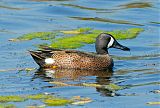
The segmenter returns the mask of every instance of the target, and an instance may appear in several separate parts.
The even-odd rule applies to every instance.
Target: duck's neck
[[[103,55],[108,54],[108,49],[105,47],[101,48],[103,47],[96,46],[96,50],[97,54]]]

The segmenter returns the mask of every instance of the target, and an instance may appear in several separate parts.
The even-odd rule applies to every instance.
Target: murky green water
[[[80,106],[73,105],[63,106],[62,107],[92,108],[157,108],[159,105],[147,105],[146,102],[152,102],[159,101],[159,95],[150,91],[152,91],[160,89],[158,83],[160,78],[159,74],[160,70],[159,66],[160,56],[159,50],[160,35],[159,26],[160,19],[158,7],[160,3],[156,0],[141,0],[141,3],[136,0],[63,0],[0,0],[0,70],[10,69],[8,71],[0,72],[0,95],[18,95],[44,93],[53,93],[62,97],[82,96],[91,98],[93,102]],[[54,71],[55,75],[50,71],[44,73],[40,71],[36,70],[30,72],[13,70],[30,67],[29,68],[38,68],[38,65],[33,60],[27,51],[27,50],[36,48],[33,44],[41,43],[44,41],[38,39],[30,41],[16,42],[10,42],[8,39],[17,37],[23,34],[33,32],[43,31],[64,30],[73,29],[79,27],[88,27],[96,29],[109,30],[122,29],[126,29],[134,27],[144,28],[144,32],[140,34],[137,38],[128,40],[122,40],[119,42],[131,48],[131,52],[125,52],[115,49],[110,49],[109,51],[111,55],[113,55],[115,65],[113,71],[113,72],[80,71],[66,70],[62,70]],[[121,86],[130,86],[129,88],[117,91],[116,91],[114,97],[108,90],[91,87],[78,86],[78,85],[83,83],[90,83],[105,84],[114,83]],[[18,108],[22,108],[28,105],[36,105],[34,104],[42,105],[43,103],[36,101],[27,101],[23,103],[14,103]],[[69,84],[77,84],[77,86],[59,87],[53,84],[50,84],[49,81],[60,81]],[[79,50],[95,52],[94,45],[85,45],[87,46],[77,49]]]

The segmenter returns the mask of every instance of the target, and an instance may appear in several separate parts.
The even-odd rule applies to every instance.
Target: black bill
[[[115,48],[120,49],[126,51],[130,51],[130,49],[129,48],[124,46],[120,44],[116,41],[115,41],[112,47]]]

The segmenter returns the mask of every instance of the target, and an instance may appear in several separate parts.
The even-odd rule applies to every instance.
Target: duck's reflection
[[[110,69],[101,71],[93,70],[82,70],[66,69],[38,69],[38,70],[35,74],[33,78],[33,79],[40,78],[44,80],[44,81],[51,82],[55,81],[58,82],[62,82],[67,84],[68,83],[73,83],[78,86],[80,86],[80,84],[85,82],[90,83],[95,83],[99,85],[106,85],[110,83],[111,82],[110,79],[113,73],[114,72]],[[97,88],[99,87],[96,88],[97,92],[101,93],[101,95],[106,96],[112,96],[112,92],[104,88]]]

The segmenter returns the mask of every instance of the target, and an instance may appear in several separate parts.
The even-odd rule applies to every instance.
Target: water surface
[[[10,69],[5,72],[0,72],[0,95],[18,95],[44,93],[53,93],[62,97],[83,96],[92,98],[93,102],[87,104],[83,106],[73,106],[76,108],[125,108],[157,108],[157,105],[146,105],[147,102],[159,101],[159,95],[152,92],[151,91],[160,89],[158,83],[160,78],[159,74],[160,70],[159,65],[160,58],[159,47],[160,37],[159,24],[160,20],[159,13],[159,2],[156,0],[141,0],[141,2],[137,2],[137,0],[94,0],[1,0],[0,5],[0,70]],[[109,51],[111,55],[113,55],[115,65],[113,71],[102,72],[92,71],[83,71],[63,70],[55,71],[53,75],[51,71],[46,72],[39,70],[37,65],[26,50],[37,48],[33,44],[41,43],[44,41],[38,39],[30,41],[16,42],[10,42],[8,39],[17,37],[27,33],[42,31],[65,30],[73,29],[79,27],[88,27],[96,29],[108,30],[125,29],[136,27],[143,28],[145,31],[138,36],[137,38],[118,41],[122,44],[127,46],[132,50],[129,52],[125,52],[115,49],[110,49]],[[115,96],[112,96],[112,93],[105,89],[99,89],[92,87],[84,87],[79,85],[84,82],[89,83],[105,84],[114,83],[121,86],[130,86],[130,88],[117,91]],[[59,81],[71,84],[78,84],[74,86],[57,87],[53,84],[50,84],[49,81]],[[95,52],[94,45],[87,45],[76,50]],[[27,105],[32,105],[36,104],[40,105],[43,104],[37,101],[35,102],[16,103],[17,107],[21,108]],[[37,68],[36,70],[30,72],[13,70],[15,69],[26,68],[26,67]],[[66,107],[74,107],[70,105]]]

